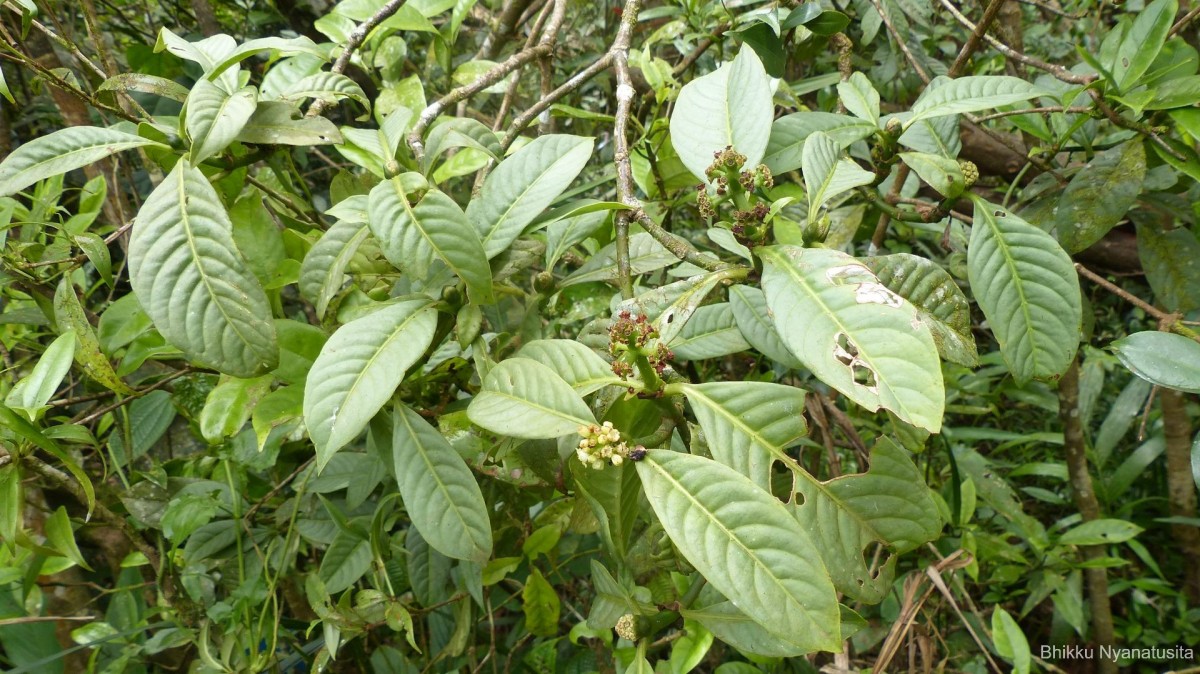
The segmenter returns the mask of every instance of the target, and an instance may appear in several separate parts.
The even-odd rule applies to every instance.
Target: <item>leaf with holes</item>
[[[648,499],[663,528],[686,559],[719,591],[750,617],[774,635],[807,651],[837,651],[841,649],[839,611],[833,585],[811,538],[781,502],[729,467],[702,457],[665,450],[651,450],[636,466]]]
[[[483,563],[491,556],[492,534],[488,511],[481,491],[465,461],[442,435],[416,412],[397,401],[392,412],[393,428],[391,451],[400,493],[413,524],[432,547],[449,557]]]
[[[870,468],[866,473],[842,476],[826,482],[819,481],[794,462],[787,464],[794,474],[797,493],[792,506],[796,519],[812,536],[838,591],[865,602],[875,603],[881,600],[891,587],[898,555],[936,538],[943,524],[938,508],[920,473],[905,450],[886,437],[879,437],[871,453]],[[863,550],[873,543],[882,543],[893,553],[872,572]]]
[[[488,175],[478,196],[472,199],[465,213],[481,238],[487,257],[491,259],[508,248],[532,221],[539,215],[570,185],[592,156],[593,139],[570,135],[552,134],[539,137],[499,163]]]
[[[1036,378],[1056,376],[1064,372],[1074,357],[1079,343],[1082,314],[1080,287],[1072,261],[1051,235],[981,198],[972,196],[976,206],[968,253],[968,278],[976,299],[998,341],[1005,360],[1018,384]]]
[[[826,249],[803,249],[791,246],[773,246],[757,251],[764,262],[763,288],[783,342],[817,377],[868,410],[889,409],[905,421],[935,433],[940,429],[944,405],[944,387],[936,347],[927,323],[910,303],[886,288],[862,263],[843,253]]]
[[[278,352],[271,308],[265,293],[233,241],[232,223],[213,187],[199,170],[181,160],[145,201],[138,214],[129,244],[130,278],[139,302],[164,338],[194,362],[234,376],[250,378],[268,372],[278,364]]]
[[[496,365],[485,377],[481,392],[474,397],[468,408],[468,416],[473,423],[501,435],[530,439],[553,438],[575,433],[582,424],[595,424],[595,418],[578,393],[553,370],[537,361],[522,357],[508,359]]]
[[[746,476],[763,489],[769,491],[771,466],[776,456],[784,454],[784,450],[806,434],[806,426],[803,416],[806,391],[794,387],[771,383],[743,381],[739,382],[715,382],[703,384],[683,384],[683,391],[704,432],[713,458]]]
[[[408,299],[385,306],[340,327],[324,345],[308,373],[304,393],[304,418],[317,453],[317,469],[321,469],[337,451],[357,436],[391,396],[409,368],[422,356],[432,340],[437,321],[437,314],[429,299]]]
[[[397,176],[379,183],[370,191],[368,207],[371,230],[379,240],[388,260],[416,278],[423,280],[427,278],[434,260],[439,259],[466,283],[470,299],[477,304],[490,304],[493,300],[492,276],[482,244],[463,211],[449,196],[432,188],[414,204],[409,201],[416,196],[409,193],[404,176]]]
[[[861,260],[876,276],[883,285],[912,304],[929,326],[940,356],[945,360],[969,367],[979,364],[974,338],[971,332],[971,320],[969,303],[951,275],[934,262],[918,256],[902,253],[891,255],[865,258]]]

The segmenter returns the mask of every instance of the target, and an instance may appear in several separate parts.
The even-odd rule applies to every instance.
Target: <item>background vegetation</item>
[[[1200,441],[1193,428],[1200,382],[1200,208],[1200,39],[1188,1],[1001,0],[665,1],[495,0],[166,0],[2,0],[0,23],[0,663],[8,672],[506,672],[1193,671],[1200,644]],[[1116,658],[1045,654],[1046,647],[1131,647]]]

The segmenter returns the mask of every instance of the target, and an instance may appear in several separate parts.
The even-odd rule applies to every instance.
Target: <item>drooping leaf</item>
[[[1113,81],[1119,91],[1125,92],[1134,87],[1151,66],[1162,49],[1178,11],[1178,0],[1155,0],[1146,5],[1138,14],[1123,35],[1111,61],[1104,64],[1112,75]]]
[[[409,299],[386,306],[341,326],[325,344],[307,376],[304,398],[304,418],[317,452],[317,469],[321,469],[338,450],[356,437],[390,397],[403,378],[407,369],[422,356],[432,340],[438,319],[429,299]]]
[[[912,304],[927,322],[940,356],[945,360],[973,368],[979,361],[971,326],[970,308],[966,298],[951,275],[936,263],[918,256],[901,253],[892,255],[863,258],[862,262],[872,271],[883,285]]]
[[[74,330],[67,330],[52,342],[41,355],[30,373],[15,384],[5,397],[4,404],[11,409],[20,411],[31,421],[36,421],[48,407],[47,403],[51,400],[72,364],[77,342]]]
[[[585,396],[608,385],[619,384],[622,380],[614,374],[611,365],[589,347],[575,340],[559,339],[548,339],[529,342],[517,352],[517,356],[534,360],[550,368],[573,388],[579,396]]]
[[[758,250],[764,262],[763,289],[785,345],[820,379],[871,411],[885,406],[907,422],[935,433],[940,429],[944,403],[944,390],[936,347],[927,322],[905,299],[886,288],[862,263],[842,253],[825,249],[804,249],[788,246],[775,246]]]
[[[92,379],[112,391],[123,394],[129,394],[133,391],[117,375],[108,359],[103,352],[98,338],[93,328],[69,278],[64,277],[56,291],[54,301],[55,317],[61,329],[66,329],[75,333],[77,340],[74,356],[75,360]]]
[[[360,246],[370,233],[366,223],[339,220],[322,235],[305,256],[300,272],[299,289],[302,297],[313,303],[318,318],[323,318],[330,300],[341,290],[345,280],[345,271]]]
[[[531,571],[522,591],[523,611],[525,615],[525,627],[533,634],[545,637],[554,636],[558,631],[558,625],[561,608],[561,603],[554,588],[542,575],[536,567],[531,567]]]
[[[403,176],[397,176],[380,183],[370,191],[368,208],[371,230],[379,240],[385,255],[391,262],[418,279],[427,278],[433,260],[439,259],[466,283],[472,302],[489,305],[493,300],[492,277],[483,246],[462,209],[444,193],[432,188],[414,204],[409,201],[416,196],[408,193]]]
[[[465,213],[477,231],[489,260],[504,251],[543,210],[569,186],[592,156],[593,139],[568,135],[552,134],[539,137],[499,163],[488,175],[479,195],[471,200]]]
[[[231,375],[248,378],[264,373],[277,366],[278,352],[270,305],[262,288],[233,241],[232,224],[216,192],[199,170],[181,161],[147,199],[138,214],[129,245],[130,273],[133,289],[143,307],[163,336],[193,361]]]
[[[67,512],[65,508],[60,506],[45,522],[44,527],[47,542],[53,549],[85,569],[92,571],[92,567],[85,560],[76,542],[74,531]]]
[[[358,84],[348,76],[338,73],[321,71],[297,80],[285,88],[280,94],[281,99],[291,101],[300,101],[310,98],[328,103],[332,103],[345,99],[353,100],[362,105],[369,113],[371,108],[369,99]]]
[[[837,143],[823,132],[818,131],[811,134],[805,142],[802,152],[802,169],[808,200],[808,218],[810,223],[816,223],[821,207],[829,200],[855,187],[871,184],[875,179],[875,175],[861,167],[849,158],[842,156],[842,149]]]
[[[713,155],[729,146],[746,156],[746,165],[754,168],[761,160],[768,143],[774,107],[770,82],[762,63],[752,48],[742,48],[733,62],[724,64],[716,71],[695,79],[682,87],[670,121],[672,143],[685,166],[700,179],[706,181],[705,171],[713,161]]]
[[[326,59],[329,53],[306,36],[300,36],[294,38],[268,37],[249,40],[234,49],[226,56],[215,63],[211,69],[206,69],[208,79],[214,79],[227,69],[245,59],[266,51],[276,51],[283,56],[292,56],[300,54],[307,54]]]
[[[106,157],[128,149],[159,144],[152,140],[124,132],[96,127],[79,126],[66,128],[34,139],[19,146],[0,162],[0,197],[8,196],[40,181],[90,164]]]
[[[978,197],[972,197],[976,207],[968,253],[968,276],[973,293],[999,343],[1006,362],[1015,379],[1022,383],[1034,378],[1058,376],[1068,367],[1077,349],[1080,333],[1082,303],[1078,279],[1070,258],[1050,235],[1016,216]]]
[[[232,93],[226,90],[222,84],[202,79],[192,87],[186,106],[186,131],[191,143],[191,162],[197,165],[225,149],[238,135],[257,107],[257,90],[252,87],[244,87]]]
[[[1137,226],[1138,253],[1148,281],[1155,294],[1156,301],[1168,310],[1186,313],[1200,308],[1200,240],[1189,230],[1183,227],[1161,232],[1157,222],[1142,222],[1135,219]]]
[[[683,391],[705,433],[709,448],[714,459],[738,471],[763,489],[769,491],[771,466],[777,455],[805,435],[807,429],[803,417],[805,392],[795,387],[763,382],[719,382],[683,385]]]
[[[870,469],[865,473],[844,476],[822,483],[792,461],[788,463],[796,478],[795,486],[799,495],[791,506],[797,519],[812,537],[838,590],[860,600],[870,603],[879,602],[891,588],[897,556],[937,537],[943,523],[937,507],[920,473],[906,452],[888,438],[880,436],[871,452]],[[864,550],[872,543],[882,543],[889,549],[886,558],[872,571],[869,559],[864,558]]]
[[[817,650],[836,651],[841,648],[839,613],[832,584],[810,536],[778,500],[732,469],[702,457],[663,450],[652,450],[636,465],[650,503],[662,525],[678,549],[709,583],[748,615],[773,634],[807,652]]]
[[[1193,393],[1200,393],[1200,343],[1181,335],[1155,331],[1142,331],[1113,342],[1112,346],[1123,365],[1136,375],[1156,385]]]
[[[393,434],[391,450],[399,489],[409,516],[428,543],[443,554],[452,558],[485,562],[491,554],[492,536],[488,510],[478,484],[464,460],[442,435],[416,412],[397,401],[392,412]]]
[[[929,87],[911,108],[913,114],[904,124],[905,130],[918,121],[947,115],[969,113],[1011,104],[1051,94],[1046,91],[1020,78],[1007,76],[968,76],[958,78]]]
[[[1075,175],[1062,194],[1057,206],[1055,235],[1069,254],[1086,249],[1098,241],[1124,218],[1126,213],[1134,204],[1141,189],[1146,170],[1145,150],[1139,137],[1115,147],[1101,152]]]
[[[162,77],[146,74],[130,72],[128,73],[121,73],[107,79],[98,87],[98,91],[117,91],[146,93],[164,97],[181,103],[185,101],[189,92],[188,88],[172,80]]]
[[[578,393],[553,370],[537,361],[522,357],[503,360],[487,374],[480,392],[471,402],[468,408],[468,415],[472,423],[504,436],[532,439],[553,438],[575,433],[581,424],[595,424],[595,418]]]

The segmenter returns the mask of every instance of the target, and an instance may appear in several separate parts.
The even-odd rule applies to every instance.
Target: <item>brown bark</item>
[[[1187,410],[1185,393],[1170,389],[1159,389],[1159,399],[1163,416],[1170,516],[1180,518],[1195,518],[1197,514],[1196,486],[1193,479],[1191,466],[1192,426]],[[1172,532],[1175,542],[1184,560],[1200,560],[1200,529],[1188,524],[1172,524]],[[1193,604],[1200,603],[1200,565],[1193,562],[1184,564],[1184,592]]]
[[[209,0],[191,0],[191,7],[196,17],[198,25],[202,34],[208,37],[221,33],[221,28]]]
[[[1078,363],[1074,361],[1059,381],[1059,401],[1070,484],[1075,502],[1084,522],[1092,521],[1101,518],[1100,506],[1093,488],[1086,453],[1086,446],[1079,408],[1079,380]],[[1088,592],[1088,602],[1091,614],[1091,641],[1100,646],[1114,646],[1114,630],[1105,568],[1093,568],[1083,569]],[[1104,546],[1081,546],[1081,551],[1085,560],[1095,560],[1105,555]],[[1101,658],[1098,663],[1098,671],[1102,674],[1118,674],[1117,662],[1107,658]]]

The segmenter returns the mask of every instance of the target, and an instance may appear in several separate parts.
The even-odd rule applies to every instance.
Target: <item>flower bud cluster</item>
[[[578,444],[577,456],[582,463],[594,469],[599,470],[609,464],[619,466],[630,456],[631,451],[626,443],[620,440],[620,434],[608,420],[600,424],[593,424],[581,425],[578,430],[579,434],[582,438]],[[641,450],[640,446],[633,451]]]
[[[650,342],[658,338],[659,334],[643,314],[635,317],[630,311],[625,310],[620,312],[610,329],[610,353],[614,358],[611,369],[619,377],[626,380],[633,374],[634,368],[648,366],[661,376],[675,355],[662,342],[657,342],[651,348]],[[638,365],[638,359],[646,361]]]

